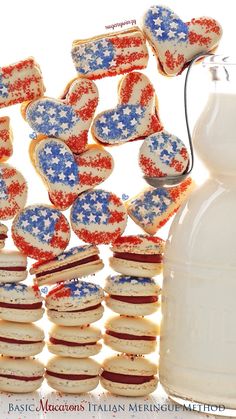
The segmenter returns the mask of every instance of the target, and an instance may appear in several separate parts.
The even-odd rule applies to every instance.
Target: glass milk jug
[[[224,405],[226,409],[236,410],[236,90],[233,78],[236,77],[236,66],[229,60],[215,57],[214,64],[208,57],[203,63],[212,76],[212,88],[207,103],[195,126],[193,137],[194,149],[209,170],[209,177],[203,185],[196,190],[178,212],[171,227],[165,253],[165,265],[164,269],[162,317],[160,356],[160,381],[165,390],[171,398],[183,404],[187,401],[210,405]]]

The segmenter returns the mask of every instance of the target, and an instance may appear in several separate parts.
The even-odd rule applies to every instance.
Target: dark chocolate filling
[[[35,381],[40,379],[44,377],[40,376],[32,376],[34,377],[21,376],[6,374],[0,374],[0,377],[11,379],[14,379],[22,381]]]
[[[0,337],[0,341],[3,342],[10,343],[23,344],[27,344],[40,343],[43,341],[34,341],[22,340],[14,339],[10,338]]]
[[[73,347],[78,347],[82,346],[93,345],[97,343],[97,342],[80,343],[67,341],[58,339],[52,337],[51,336],[49,340],[52,344],[59,345],[63,345]]]
[[[118,333],[113,331],[107,330],[106,329],[106,334],[117,338],[119,339],[130,340],[134,340],[139,341],[137,340],[152,341],[156,341],[156,337],[154,336],[140,336],[123,333]]]
[[[101,376],[106,379],[110,381],[119,383],[128,384],[143,384],[148,382],[152,380],[154,378],[153,374],[152,376],[145,376],[131,375],[121,374],[105,371],[104,370]]]
[[[160,254],[151,255],[147,254],[140,254],[121,252],[114,252],[113,255],[116,258],[145,263],[161,263],[163,259],[162,255]]]
[[[98,255],[94,255],[80,260],[66,264],[57,268],[46,270],[42,272],[36,274],[36,278],[39,278],[46,275],[55,273],[66,270],[67,269],[82,265],[88,263],[98,260],[100,260],[100,259]]]
[[[137,297],[131,296],[124,296],[114,295],[110,295],[111,298],[116,300],[132,304],[141,304],[154,303],[158,301],[158,296],[135,296]]]
[[[67,311],[67,313],[80,312],[84,312],[93,310],[99,308],[101,305],[101,303],[98,304],[94,306],[88,307],[84,309],[78,310]],[[48,310],[55,311],[60,311],[55,309],[50,309]]]
[[[0,307],[4,308],[17,309],[38,309],[42,307],[42,302],[35,303],[31,304],[16,304],[10,303],[0,302]]]
[[[67,380],[83,380],[95,378],[97,377],[97,375],[93,375],[77,374],[65,374],[57,373],[50,371],[46,370],[47,375]]]

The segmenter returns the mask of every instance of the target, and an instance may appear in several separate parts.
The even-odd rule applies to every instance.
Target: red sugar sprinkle
[[[155,92],[153,86],[150,84],[148,84],[143,90],[142,88],[140,102],[141,106],[147,106],[151,100],[154,96]]]
[[[165,176],[165,175],[159,168],[155,166],[155,164],[150,158],[146,157],[143,155],[141,155],[139,160],[140,162],[140,164],[145,174],[146,175],[152,177],[161,177]]]
[[[110,214],[109,219],[109,223],[114,224],[114,223],[118,223],[124,221],[125,215],[125,213],[124,212],[120,212],[115,210],[116,211],[111,211]]]
[[[120,103],[123,104],[128,103],[132,94],[134,87],[134,85],[138,83],[141,79],[142,75],[140,74],[134,73],[130,73],[126,78],[124,83],[123,84],[119,94],[120,96]]]
[[[87,131],[84,131],[79,134],[80,135],[75,136],[75,135],[69,137],[69,138],[66,142],[67,146],[71,149],[72,152],[77,153],[81,153],[85,151],[86,149],[88,139],[87,135]]]
[[[90,232],[84,229],[79,230],[75,231],[79,238],[88,243],[97,244],[108,244],[115,240],[116,240],[117,237],[121,235],[121,230],[122,229],[118,228],[115,231],[111,232]]]
[[[111,42],[116,48],[120,48],[135,47],[141,46],[144,42],[144,40],[139,37],[129,37],[123,36],[125,37],[119,37],[109,38],[109,42]]]
[[[95,99],[89,99],[85,106],[82,108],[76,111],[77,115],[78,114],[81,119],[86,121],[90,118],[92,118],[95,110],[98,104],[98,98],[93,98]]]

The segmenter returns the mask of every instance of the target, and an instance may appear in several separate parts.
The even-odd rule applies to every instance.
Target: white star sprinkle
[[[105,58],[106,57],[110,55],[110,51],[108,50],[107,49],[104,53]]]
[[[170,30],[168,33],[168,37],[170,38],[174,38],[176,34],[174,31]]]
[[[68,161],[65,163],[65,167],[69,168],[68,167],[70,168],[72,166],[72,162],[70,161]]]
[[[111,130],[107,127],[102,127],[102,130],[103,134],[108,135],[110,131]]]
[[[40,114],[44,113],[45,110],[43,105],[39,105],[37,108],[37,112],[42,113]]]
[[[53,165],[54,164],[58,164],[59,162],[59,161],[58,157],[54,157],[52,160]]]
[[[114,115],[111,116],[113,117],[111,117],[113,121],[119,120],[119,113],[118,115],[115,111]]]
[[[59,216],[57,215],[59,214],[53,213],[51,216],[54,221],[58,219]]]
[[[50,226],[50,221],[51,220],[47,219],[45,221],[44,219],[44,224],[46,228]]]
[[[170,25],[171,28],[176,29],[178,28],[178,26],[177,22],[171,22]]]
[[[34,215],[30,217],[32,218],[31,219],[33,222],[38,220],[39,217],[35,215]]]
[[[56,135],[57,132],[55,128],[52,128],[49,132],[50,135]]]
[[[141,115],[142,113],[142,108],[140,107],[139,106],[136,110],[136,114]]]
[[[45,210],[41,210],[40,213],[43,217],[46,217],[47,215],[47,211]]]
[[[158,18],[157,18],[153,20],[155,25],[161,25],[162,21],[162,18],[161,20],[159,16]]]
[[[117,128],[122,130],[124,128],[124,124],[121,122],[120,121],[117,125]]]
[[[85,211],[90,209],[90,205],[86,203],[85,202],[82,206]]]
[[[102,223],[106,222],[107,218],[105,214],[102,214],[100,219],[100,223]]]
[[[33,227],[32,230],[33,234],[37,234],[36,235],[41,231],[37,228],[39,227]]]
[[[26,220],[22,222],[22,225],[24,228],[28,226],[29,224],[30,223]]]
[[[98,49],[97,45],[95,43],[93,46],[92,44],[91,50],[94,52],[96,52]]]
[[[127,107],[127,109],[126,107],[123,111],[123,114],[128,115],[131,113],[131,109]]]
[[[65,155],[67,151],[65,148],[61,148],[59,154]]]
[[[100,119],[101,124],[102,123],[106,123],[106,119],[105,116],[102,116]]]
[[[178,39],[182,39],[186,38],[186,34],[184,32],[180,32],[182,33],[179,33],[178,37],[180,38]]]
[[[137,122],[137,121],[134,117],[130,122],[130,123],[133,127]]]
[[[48,111],[48,114],[52,116],[53,115],[55,115],[55,109],[54,108],[50,108]]]
[[[161,28],[157,28],[159,29],[155,30],[156,35],[158,36],[162,36],[162,35],[164,31],[164,30],[161,29]]]
[[[65,176],[63,172],[61,172],[58,176],[60,180],[64,180],[65,178]]]
[[[76,217],[78,221],[83,221],[83,214],[81,213],[79,215],[78,213]]]
[[[56,124],[57,121],[56,120],[54,117],[50,117],[49,120],[50,124]]]
[[[74,181],[76,179],[74,174],[72,172],[68,177],[68,179]]]
[[[98,59],[97,57],[96,63],[99,65],[101,65],[103,62],[100,56]]]
[[[95,222],[96,220],[96,218],[94,214],[90,214],[89,218],[89,222]]]
[[[41,117],[36,117],[35,120],[36,123],[39,124],[43,123],[43,118]]]
[[[51,148],[49,147],[45,147],[45,152],[48,156],[48,154],[52,154]]]
[[[49,233],[47,234],[46,234],[43,236],[44,240],[50,240],[51,237]]]
[[[126,137],[127,135],[128,137],[129,131],[126,129],[122,131],[122,135]]]
[[[110,63],[110,66],[116,66],[116,60],[112,60]]]
[[[60,117],[62,117],[62,118],[67,116],[67,112],[65,110],[61,110],[59,113]]]
[[[98,211],[102,210],[102,203],[97,202],[95,205],[95,206],[97,210]]]
[[[53,176],[55,172],[51,167],[50,169],[46,169],[48,170],[46,171],[49,176]]]
[[[61,124],[62,129],[68,129],[68,123],[65,123],[65,122]]]

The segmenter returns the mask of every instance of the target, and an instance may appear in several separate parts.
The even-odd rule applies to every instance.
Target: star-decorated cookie
[[[222,35],[222,29],[219,23],[215,20],[209,17],[194,18],[189,22],[185,23],[169,8],[161,6],[153,6],[148,9],[144,16],[143,23],[143,30],[154,51],[158,61],[159,70],[165,75],[170,76],[175,76],[181,73],[195,56],[201,53],[213,52],[217,47]]]
[[[32,57],[16,63],[0,68],[0,108],[30,100],[34,100],[44,95],[45,88],[43,83],[41,71],[39,66]]]
[[[61,99],[56,99],[44,97],[35,101],[30,102],[22,107],[22,115],[34,131],[39,134],[60,139],[64,141],[73,153],[82,153],[87,147],[87,137],[94,113],[98,103],[98,91],[96,85],[91,81],[83,79],[75,79],[70,85],[66,87],[65,91]]]
[[[192,191],[195,185],[191,178],[188,178],[177,186],[169,188],[155,188],[149,187],[135,197],[126,202],[128,215],[132,218],[134,222],[140,226],[146,233],[153,235],[163,226],[164,226],[171,216],[175,214],[180,206]]]
[[[85,152],[78,155],[73,154],[67,145],[60,140],[52,138],[45,139],[33,140],[30,147],[30,153],[31,159],[38,173],[44,180],[49,192],[49,197],[54,206],[58,209],[64,210],[70,207],[80,193],[101,183],[110,175],[113,169],[113,157],[99,145],[89,145]]]
[[[189,160],[187,149],[181,140],[177,137],[171,134],[166,131],[162,131],[151,135],[144,140],[139,152],[139,164],[145,176],[150,177],[160,177],[177,175],[185,172],[187,168]]]
[[[133,72],[123,77],[120,82],[118,88],[118,105],[113,109],[107,110],[97,115],[93,123],[91,130],[93,136],[95,140],[106,145],[122,144],[123,143],[144,138],[153,133],[161,130],[162,126],[159,119],[157,106],[157,102],[154,88],[149,80],[145,75],[138,72]]]
[[[34,259],[41,260],[48,260],[53,258],[63,252],[69,243],[70,237],[70,226],[64,215],[56,209],[46,205],[42,205],[32,205],[27,207],[18,214],[15,218],[12,225],[12,237],[15,245],[22,253]]]
[[[148,53],[144,35],[138,27],[133,27],[125,31],[114,32],[83,40],[77,40],[72,43],[72,58],[78,74],[90,79],[96,79],[108,76],[112,76],[146,68],[148,60]]]
[[[124,232],[127,221],[127,216],[125,207],[121,199],[112,193],[99,189],[85,192],[79,196],[72,206],[71,211],[71,225],[73,230],[78,237],[85,242],[96,244],[108,244],[116,239]]]
[[[13,167],[7,164],[2,163],[0,166],[0,220],[8,220],[13,218],[25,205],[27,198],[27,185],[26,181],[20,172]]]
[[[4,162],[10,158],[13,153],[13,149],[12,140],[13,136],[12,135],[12,131],[10,127],[10,118],[8,117],[0,117],[0,162]]]

